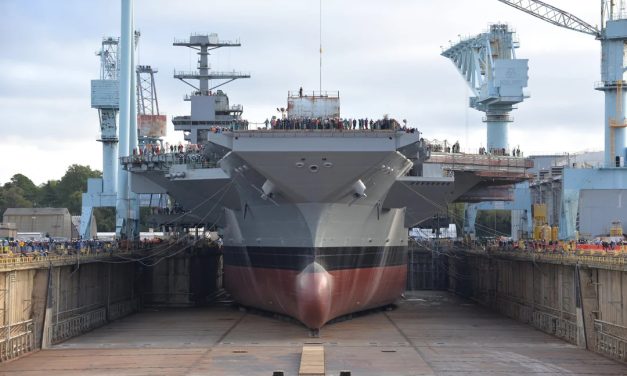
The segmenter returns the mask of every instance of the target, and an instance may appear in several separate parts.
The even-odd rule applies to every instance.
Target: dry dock
[[[578,348],[561,340],[448,293],[423,291],[412,293],[392,311],[378,312],[325,326],[317,338],[311,338],[305,328],[293,322],[239,311],[231,307],[197,308],[170,310],[144,310],[73,339],[0,366],[0,375],[270,375],[280,369],[287,375],[298,375],[303,344],[324,345],[326,375],[339,375],[341,370],[350,370],[353,375],[553,375],[560,374],[583,375],[626,375],[627,367],[623,364]]]

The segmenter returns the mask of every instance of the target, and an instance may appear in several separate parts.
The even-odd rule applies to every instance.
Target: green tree
[[[82,193],[87,192],[87,179],[96,178],[103,176],[99,170],[92,170],[89,166],[75,165],[70,165],[61,180],[50,180],[37,187],[29,178],[22,174],[15,174],[10,180],[0,187],[0,216],[7,208],[14,207],[20,208],[37,207],[48,207],[67,208],[73,216],[81,214],[82,204]],[[94,215],[96,219],[99,231],[108,232],[115,232],[115,208],[94,208]],[[142,208],[141,213],[142,223],[145,223],[150,211],[146,208]]]
[[[97,170],[93,170],[88,166],[83,166],[74,164],[70,166],[65,174],[58,183],[56,187],[57,195],[60,200],[59,204],[63,207],[67,207],[71,214],[78,215],[81,213],[81,209],[82,193],[87,191],[87,180],[90,178],[97,178],[102,176],[101,172]]]
[[[99,232],[115,232],[115,208],[109,207],[103,207],[101,208],[94,208],[94,216],[96,220],[97,228]]]
[[[44,183],[39,187],[38,202],[38,206],[43,207],[60,207],[60,199],[58,196],[57,188],[58,182],[57,180],[49,180],[48,182]]]
[[[10,181],[4,184],[0,189],[0,215],[2,215],[7,208],[16,207],[33,207],[38,193],[38,189],[32,181],[27,177],[21,174],[16,174],[11,177]]]
[[[5,187],[8,186],[16,187],[21,189],[24,198],[32,203],[35,207],[38,196],[39,190],[37,186],[30,179],[24,175],[19,173],[14,175],[9,182],[5,184]]]
[[[0,188],[0,214],[3,214],[7,208],[15,208],[32,207],[32,202],[25,198],[23,189],[19,187],[5,184],[6,185]]]
[[[63,207],[67,208],[69,212],[73,215],[77,215],[81,214],[82,202],[82,192],[78,191],[75,191],[70,193],[66,198],[65,196]]]

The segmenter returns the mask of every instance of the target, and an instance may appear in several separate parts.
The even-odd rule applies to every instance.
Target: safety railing
[[[116,245],[111,243],[97,242],[93,241],[79,242],[75,241],[66,243],[49,243],[46,241],[37,241],[33,242],[11,242],[7,245],[0,244],[0,258],[9,256],[12,254],[27,256],[31,254],[24,255],[23,253],[38,253],[43,254],[44,252],[50,255],[65,255],[69,253],[92,254],[98,254],[112,251],[117,249]]]
[[[153,154],[138,155],[129,157],[122,157],[121,160],[122,164],[128,167],[140,167],[145,166],[151,170],[158,169],[166,171],[173,165],[185,165],[191,169],[214,168],[218,165],[212,161],[207,161],[204,156],[199,153],[190,152],[192,153],[175,153]]]
[[[135,312],[139,310],[139,299],[131,299],[112,304],[109,306],[109,310],[108,319],[111,320],[115,320],[123,317]]]
[[[79,262],[87,262],[99,259],[108,258],[112,256],[128,253],[119,251],[118,252],[112,253],[105,252],[93,254],[81,254],[53,256],[52,255],[46,256],[42,255],[34,256],[10,257],[0,258],[0,271],[22,266],[35,267],[44,267],[52,264],[54,265],[59,264]]]
[[[4,265],[17,265],[21,264],[30,263],[38,259],[38,257],[34,257],[30,256],[28,257],[18,257],[0,258],[0,267]]]
[[[96,310],[90,311],[59,322],[52,325],[49,329],[49,333],[52,343],[55,344],[78,335],[105,324],[106,322],[106,308],[101,308]]]
[[[575,344],[577,343],[578,331],[577,325],[574,323],[559,317],[540,311],[533,311],[533,326],[547,333],[551,334]]]
[[[92,304],[84,306],[79,306],[71,309],[60,311],[55,315],[55,320],[62,321],[66,320],[89,311],[100,309],[103,305],[99,303],[94,303],[96,304]]]
[[[514,297],[508,296],[504,296],[501,294],[496,294],[497,308],[501,313],[507,316],[526,323],[533,321],[533,313],[532,308],[528,306],[522,301]]]
[[[531,250],[525,251],[518,249],[507,250],[490,247],[485,249],[473,248],[463,248],[465,252],[483,255],[492,255],[534,261],[541,261],[566,264],[577,264],[596,265],[604,267],[613,267],[619,269],[627,268],[627,246],[623,246],[616,249],[612,252],[606,252],[605,254],[591,255],[581,254],[581,251],[573,252],[568,252],[548,249],[544,250]],[[552,252],[562,252],[560,253],[550,253]]]
[[[494,168],[533,168],[533,160],[516,157],[500,156],[493,156],[469,154],[449,153],[438,153],[432,152],[429,162],[434,163],[441,163],[450,165],[461,166],[469,165],[472,166],[482,166]]]
[[[291,99],[295,98],[312,97],[321,98],[319,97],[332,98],[339,98],[339,91],[310,91],[297,90],[293,91],[288,91],[288,98]]]
[[[34,348],[34,340],[33,319],[0,327],[0,363],[18,357],[33,350]]]
[[[175,127],[175,131],[178,127],[193,126],[206,126],[211,133],[218,133],[239,130],[247,130],[249,123],[245,120],[236,120],[232,119],[228,120],[192,120],[191,116],[176,116],[171,119]]]
[[[557,254],[548,254],[536,253],[532,256],[537,260],[546,260],[557,261],[565,263],[574,263],[599,264],[605,264],[619,266],[625,266],[627,263],[625,258],[614,255],[598,256],[593,256],[570,254],[563,255]]]
[[[596,348],[598,352],[623,361],[627,361],[627,328],[625,327],[599,320],[595,320],[594,322],[596,334]]]
[[[594,83],[594,88],[598,90],[606,88],[608,88],[627,87],[627,81],[622,80],[619,80],[615,81],[598,81]]]
[[[395,130],[358,130],[336,129],[332,128],[328,129],[265,129],[260,129],[244,131],[239,131],[235,134],[239,137],[270,137],[274,138],[283,137],[287,138],[292,137],[312,137],[321,138],[325,137],[366,138],[377,138],[390,137],[398,133],[410,133],[410,132]]]
[[[199,71],[178,71],[174,70],[174,78],[198,78],[221,79],[244,78],[250,78],[250,72],[233,71],[229,72],[222,72],[208,71],[207,73],[203,73]]]
[[[217,36],[209,35],[202,33],[190,33],[190,39],[180,39],[174,38],[173,41],[174,45],[181,44],[179,45],[195,44],[189,40],[194,37],[207,37],[210,46],[215,45],[240,45],[240,39],[230,40],[221,40],[217,39]]]

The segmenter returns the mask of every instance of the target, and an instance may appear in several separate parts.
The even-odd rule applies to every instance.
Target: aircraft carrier
[[[530,184],[533,161],[495,144],[473,155],[423,140],[423,134],[389,119],[352,125],[341,117],[339,92],[290,92],[280,118],[253,127],[242,118],[243,106],[231,105],[219,82],[250,77],[244,72],[211,72],[207,60],[209,50],[240,45],[209,35],[193,35],[174,44],[199,51],[198,71],[175,73],[175,77],[193,86],[190,114],[173,118],[175,129],[184,133],[187,144],[165,146],[153,135],[154,147],[135,146],[135,129],[132,66],[132,0],[122,0],[121,76],[102,77],[92,89],[100,115],[105,166],[116,166],[116,134],[120,135],[121,175],[129,171],[133,192],[116,192],[114,183],[96,179],[89,182],[92,207],[119,206],[118,229],[137,230],[142,193],[170,199],[166,206],[152,207],[152,221],[164,228],[166,237],[154,243],[138,243],[124,239],[101,249],[79,240],[43,256],[19,244],[9,245],[0,261],[0,375],[196,374],[227,375],[437,375],[532,374],[625,375],[627,342],[625,280],[627,269],[627,243],[610,243],[609,248],[558,238],[558,228],[544,225],[538,237],[519,222],[521,240],[500,237],[476,242],[467,231],[463,237],[440,239],[440,216],[449,203],[475,203],[498,200],[507,205],[520,199],[524,186],[550,184],[554,193],[560,168],[539,176]],[[474,39],[462,41],[447,54],[463,72],[480,73],[486,66],[472,66],[467,58],[483,40],[488,62],[496,48],[492,35],[510,36],[508,29],[499,25]],[[505,72],[509,79],[483,82],[470,105],[496,104],[492,89],[526,80],[526,64],[495,62],[495,71]],[[558,9],[534,0],[527,11],[571,29],[579,21]],[[583,30],[600,38],[605,48],[625,48],[618,31],[625,30],[623,18],[609,21],[607,31]],[[510,118],[487,110],[488,139],[502,140]],[[407,227],[431,221],[431,232],[423,242],[408,242]],[[534,224],[553,210],[537,204],[520,210],[521,220],[532,216]],[[623,79],[600,86],[610,96],[623,90]],[[624,160],[617,156],[615,169],[599,169],[599,174],[619,176]],[[623,134],[610,112],[611,139]],[[38,219],[30,213],[17,218],[34,227]],[[625,239],[619,220],[609,233]],[[103,64],[116,61],[114,55],[100,54]],[[165,119],[158,112],[138,121]],[[569,203],[573,197],[564,182],[564,197]],[[120,132],[116,133],[115,115],[120,110]],[[511,105],[511,91],[498,92]],[[107,38],[102,45],[116,46],[119,40]],[[216,247],[216,228],[224,242]],[[463,74],[472,82],[481,75]],[[0,224],[0,232],[16,228]],[[609,151],[616,154],[622,139]],[[211,241],[203,235],[211,229]]]
[[[427,219],[474,185],[479,180],[420,176],[420,168],[428,152],[419,132],[388,118],[377,121],[360,120],[360,130],[341,120],[339,93],[300,91],[288,94],[287,112],[262,129],[250,129],[242,116],[243,106],[230,106],[226,93],[211,87],[212,81],[246,78],[247,74],[211,72],[207,60],[208,50],[240,44],[220,40],[213,35],[191,35],[189,40],[174,42],[179,46],[194,47],[200,51],[199,71],[190,73],[175,73],[177,79],[198,81],[197,89],[187,98],[191,104],[191,115],[175,117],[172,122],[198,152],[137,155],[122,160],[126,169],[133,173],[133,191],[137,193],[155,193],[155,187],[175,200],[189,217],[198,218],[199,223],[217,225],[223,229],[225,287],[240,304],[295,317],[311,329],[317,329],[336,317],[393,303],[403,292],[406,284],[408,228]]]

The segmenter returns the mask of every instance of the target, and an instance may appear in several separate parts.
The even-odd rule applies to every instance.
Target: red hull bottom
[[[311,329],[318,329],[334,318],[354,312],[365,310],[392,303],[405,291],[407,269],[407,265],[335,270],[329,272],[319,267],[312,271],[307,271],[299,272],[291,270],[257,268],[225,265],[225,285],[236,301],[244,305],[284,314],[294,317]]]

